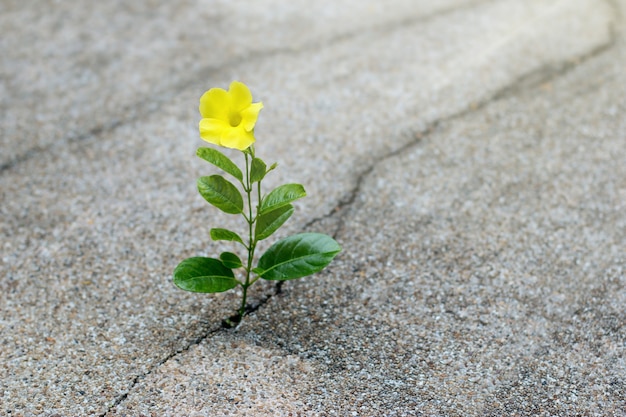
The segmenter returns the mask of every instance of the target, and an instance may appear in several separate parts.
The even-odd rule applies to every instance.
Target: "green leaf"
[[[217,150],[212,148],[201,147],[196,152],[197,156],[214,165],[235,177],[240,181],[243,181],[243,176],[242,171],[238,168],[236,164],[225,155]]]
[[[223,211],[230,214],[238,214],[243,212],[243,199],[241,194],[235,186],[220,175],[214,175],[201,177],[197,181],[198,191],[206,201]]]
[[[218,228],[212,228],[210,231],[210,235],[213,240],[218,241],[222,240],[225,241],[234,241],[239,243],[244,244],[242,238],[236,233],[226,229]]]
[[[231,252],[224,252],[220,255],[220,259],[224,266],[225,266],[232,269],[240,268],[243,266],[242,262],[239,257],[235,254]]]
[[[258,241],[265,239],[271,235],[287,221],[294,211],[294,207],[290,204],[284,206],[259,216],[256,223],[255,232],[255,236]]]
[[[299,184],[286,184],[278,187],[270,192],[267,196],[263,198],[260,209],[259,214],[265,214],[277,209],[307,195],[303,186]]]
[[[259,158],[255,158],[252,159],[250,175],[251,179],[251,184],[262,180],[266,173],[266,164]]]
[[[254,272],[267,280],[290,280],[310,275],[319,271],[326,267],[341,250],[339,244],[329,236],[317,233],[302,233],[280,240],[273,245],[262,255]]]
[[[278,163],[274,162],[276,163],[274,163],[267,169],[266,174],[275,169],[278,165]]]
[[[205,293],[214,293],[226,291],[235,287],[240,284],[235,278],[232,270],[224,266],[220,260],[212,258],[200,257],[193,257],[183,261],[175,268],[173,276],[173,281],[176,286],[187,291]]]

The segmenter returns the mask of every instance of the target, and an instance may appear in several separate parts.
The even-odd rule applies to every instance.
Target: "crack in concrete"
[[[476,103],[472,103],[466,108],[458,112],[430,122],[426,127],[418,131],[409,134],[415,138],[400,147],[387,153],[361,171],[356,177],[353,187],[342,200],[327,213],[306,223],[306,228],[326,219],[330,219],[339,213],[336,227],[332,235],[335,239],[342,233],[347,215],[361,190],[363,183],[376,166],[396,156],[403,154],[420,143],[423,138],[431,134],[442,125],[482,110],[491,103],[516,95],[528,90],[536,88],[543,84],[565,75],[577,67],[589,61],[606,52],[615,46],[618,39],[611,25],[609,40],[586,53],[568,61],[561,62],[560,64],[546,65],[522,75],[490,96]]]
[[[173,358],[184,352],[188,351],[192,347],[199,344],[213,334],[219,332],[222,328],[212,328],[214,329],[209,329],[199,336],[193,339],[183,347],[169,354],[160,360],[158,361],[145,372],[141,374],[136,375],[131,382],[129,388],[124,392],[118,396],[104,412],[98,415],[98,417],[105,417],[116,407],[126,400],[136,385],[142,380]]]
[[[85,140],[91,137],[96,137],[107,132],[111,132],[130,121],[130,119],[123,120],[115,119],[107,124],[95,126],[95,127],[83,133],[63,139],[66,144]],[[44,146],[39,146],[37,145],[31,148],[24,153],[0,165],[0,175],[20,164],[36,156],[49,150],[54,144],[52,143]]]
[[[181,348],[170,353],[152,365],[146,372],[136,375],[132,380],[128,389],[117,397],[107,408],[104,412],[98,415],[98,417],[105,417],[111,413],[114,409],[125,401],[140,381],[144,379],[170,360],[185,352],[189,351],[193,346],[198,345],[209,338],[213,335],[229,329],[237,327],[240,321],[238,314],[235,314],[230,317],[221,321],[221,326],[213,328],[208,327],[198,336],[192,339]],[[266,295],[255,304],[248,304],[246,307],[246,315],[256,311],[262,306],[266,304],[271,298],[281,292],[282,282],[280,282],[274,287],[274,291]]]
[[[373,170],[377,165],[402,153],[417,145],[423,138],[429,135],[441,125],[481,110],[491,103],[520,93],[525,90],[529,90],[562,76],[588,61],[602,54],[615,46],[618,39],[617,31],[613,22],[608,22],[609,40],[605,43],[599,45],[585,54],[573,58],[569,60],[554,64],[545,65],[520,76],[488,97],[476,103],[472,103],[466,108],[458,112],[430,122],[423,129],[409,133],[414,139],[400,147],[387,153],[357,174],[354,187],[346,193],[347,197],[342,198],[329,212],[320,217],[316,217],[305,224],[304,230],[324,220],[329,219],[340,213],[338,223],[332,235],[334,239],[340,234],[345,223],[346,214],[343,209],[351,206],[356,199],[361,189],[364,180]],[[603,0],[614,12],[618,21],[622,21],[622,13],[615,0]]]
[[[162,86],[161,93],[151,94],[150,100],[153,105],[149,111],[134,112],[130,109],[141,109],[145,107],[138,104],[145,102],[145,96],[129,105],[123,106],[120,114],[114,115],[115,119],[109,123],[95,126],[81,133],[63,138],[44,146],[35,146],[23,153],[0,165],[0,175],[20,164],[48,150],[60,142],[64,144],[78,142],[112,132],[119,127],[145,118],[157,111],[175,95],[206,78],[206,73],[218,74],[233,66],[248,65],[258,61],[283,55],[295,55],[314,52],[338,43],[345,42],[361,37],[371,37],[381,33],[389,33],[429,21],[453,12],[466,10],[484,3],[492,2],[498,0],[478,0],[445,8],[426,15],[395,20],[365,29],[360,29],[340,34],[322,41],[309,41],[297,46],[274,48],[266,51],[252,52],[246,56],[234,58],[216,66],[211,65],[197,69],[192,76],[178,83]],[[133,115],[125,118],[119,115]]]
[[[402,146],[385,154],[356,175],[353,188],[329,212],[306,223],[301,229],[306,230],[311,226],[322,221],[337,216],[337,224],[332,234],[333,238],[337,238],[343,231],[349,213],[362,189],[363,183],[378,165],[407,151],[416,146],[426,137],[443,125],[471,114],[481,111],[492,103],[538,87],[543,84],[563,76],[576,68],[606,52],[615,46],[618,38],[613,22],[609,22],[610,37],[607,42],[592,49],[587,53],[558,64],[546,65],[522,75],[490,96],[477,103],[472,103],[466,108],[458,112],[432,121],[425,128],[409,133],[414,138]],[[223,320],[220,327],[207,329],[204,333],[188,342],[185,346],[171,353],[160,360],[144,373],[135,376],[126,391],[117,397],[100,417],[105,417],[126,400],[138,383],[170,360],[185,352],[220,332],[236,327],[239,323],[236,314]],[[275,296],[282,292],[283,281],[279,281],[274,287],[274,291],[267,294],[255,304],[249,304],[246,308],[246,313],[249,314],[258,310],[265,305]],[[619,9],[613,0],[605,0],[608,5],[618,13]],[[124,123],[119,120],[112,129]],[[99,133],[103,133],[105,129],[100,129]]]
[[[577,67],[611,49],[615,44],[617,39],[612,30],[611,37],[607,43],[600,45],[582,56],[556,66],[552,65],[545,66],[523,75],[478,103],[469,106],[460,112],[432,121],[423,129],[412,133],[413,139],[402,146],[387,153],[359,173],[356,177],[353,188],[348,192],[346,197],[341,200],[325,215],[311,220],[300,229],[306,230],[311,226],[324,220],[338,216],[337,224],[332,234],[333,238],[337,238],[343,231],[347,217],[362,188],[363,183],[378,165],[415,147],[426,137],[443,125],[466,116],[480,111],[492,103],[534,88],[564,75]],[[173,352],[157,362],[145,373],[135,376],[127,390],[115,399],[113,403],[98,417],[106,417],[116,407],[124,402],[138,383],[170,360],[208,339],[213,335],[235,327],[239,324],[237,320],[238,314],[223,320],[220,327],[207,329],[204,333],[188,342],[184,347]],[[267,294],[255,304],[249,304],[246,308],[246,313],[249,314],[258,310],[265,305],[275,296],[281,293],[284,282],[280,281],[274,287],[274,291]]]

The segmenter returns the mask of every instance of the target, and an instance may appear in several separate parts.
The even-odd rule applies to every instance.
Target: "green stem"
[[[252,204],[252,200],[251,196],[252,192],[250,165],[249,157],[248,153],[244,152],[246,167],[246,174],[244,188],[247,194],[248,210],[248,216],[244,216],[249,224],[249,235],[248,256],[245,281],[242,285],[243,291],[242,302],[239,311],[240,320],[245,314],[245,310],[247,298],[247,292],[248,288],[254,281],[250,282],[250,276],[252,268],[252,264],[256,245],[256,240],[254,236],[254,224],[257,219],[253,217]],[[258,189],[260,194],[260,182]]]

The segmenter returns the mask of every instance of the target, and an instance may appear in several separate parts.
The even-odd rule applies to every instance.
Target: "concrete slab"
[[[37,9],[25,2],[3,4],[3,79],[2,120],[1,227],[4,235],[0,292],[0,412],[10,415],[333,415],[618,414],[624,402],[624,196],[624,88],[623,3],[573,2],[395,2],[384,8],[369,2],[321,4],[309,9],[263,1],[252,7],[224,2],[192,2],[171,6],[105,4],[91,11],[60,4]],[[210,242],[206,232],[219,220],[235,227],[234,219],[218,216],[196,194],[193,181],[209,169],[195,158],[198,96],[208,87],[227,84],[234,77],[248,82],[266,106],[258,127],[259,153],[282,164],[269,184],[295,180],[305,184],[311,196],[300,204],[288,230],[314,229],[337,235],[345,252],[325,274],[285,285],[279,295],[271,285],[258,285],[251,301],[264,304],[236,330],[221,330],[220,321],[236,309],[237,294],[198,296],[173,289],[168,275],[179,260],[195,254],[213,254],[226,247]],[[39,110],[38,123],[30,123],[34,106]],[[216,25],[202,25],[209,13]]]

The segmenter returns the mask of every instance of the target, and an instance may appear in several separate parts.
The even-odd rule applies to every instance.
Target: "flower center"
[[[229,123],[232,127],[238,127],[241,122],[242,118],[240,113],[238,112],[230,112],[228,117]]]

